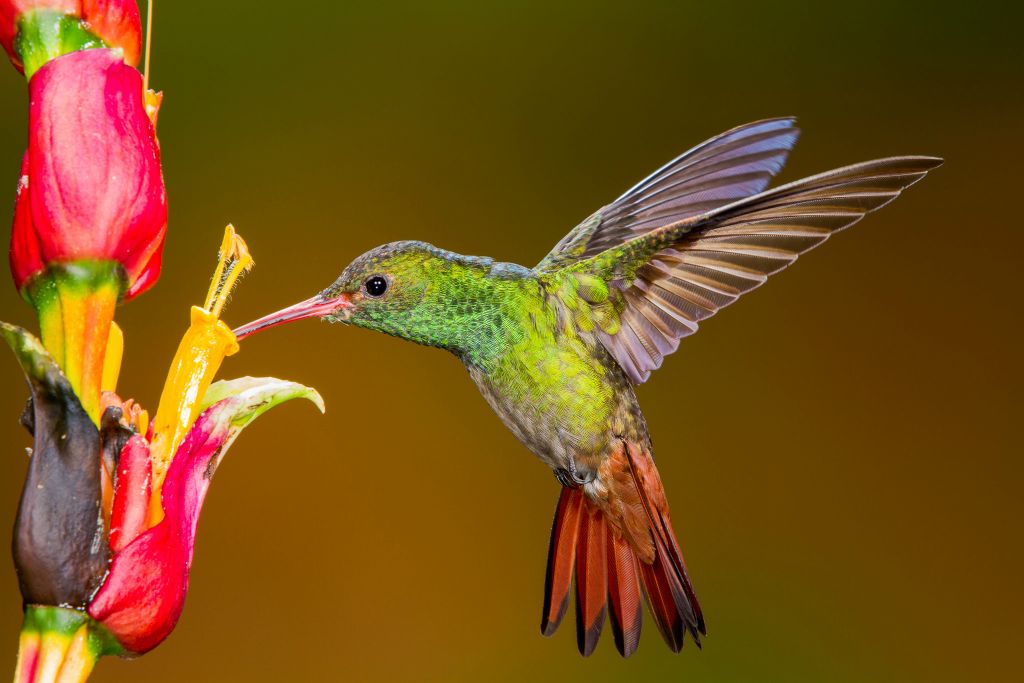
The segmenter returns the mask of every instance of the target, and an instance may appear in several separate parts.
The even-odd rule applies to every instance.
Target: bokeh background
[[[454,357],[375,334],[306,322],[248,340],[221,375],[276,375],[318,386],[329,404],[325,418],[299,402],[277,409],[246,431],[219,472],[201,524],[191,595],[178,629],[164,645],[138,662],[102,661],[96,681],[644,681],[1010,681],[1020,676],[1022,584],[1021,332],[1022,223],[1019,209],[1024,110],[1019,4],[936,2],[382,2],[314,0],[288,4],[225,0],[157,3],[152,83],[167,93],[159,124],[172,217],[161,285],[118,314],[129,341],[120,388],[153,408],[190,304],[202,302],[224,224],[232,221],[249,242],[259,265],[238,290],[225,318],[236,324],[306,297],[330,282],[348,260],[381,242],[415,237],[461,252],[533,265],[574,224],[678,152],[726,128],[762,117],[796,113],[805,131],[782,181],[868,158],[903,153],[942,154],[948,163],[901,198],[709,322],[640,390],[679,533],[710,628],[704,649],[670,655],[649,620],[638,654],[621,662],[608,635],[589,661],[576,655],[571,614],[553,640],[538,635],[545,553],[558,486],[492,415]],[[16,419],[26,394],[14,362],[0,361],[0,440],[0,529],[10,529],[26,464]],[[0,70],[0,182],[12,203],[26,124],[25,85],[11,68]],[[10,561],[0,560],[0,646],[13,666],[20,602]],[[32,325],[30,311],[10,287],[0,287],[2,318]]]

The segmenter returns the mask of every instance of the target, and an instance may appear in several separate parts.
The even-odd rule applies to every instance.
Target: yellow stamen
[[[124,346],[124,333],[117,324],[112,322],[107,343],[101,382],[101,391],[115,392],[122,361]]]
[[[204,307],[193,307],[191,311],[191,324],[181,341],[167,377],[153,424],[154,434],[151,446],[151,460],[153,464],[153,495],[150,512],[150,525],[157,523],[163,515],[159,492],[168,468],[175,454],[198,415],[201,402],[224,358],[237,352],[239,348],[236,338],[229,327],[218,318],[233,288],[241,276],[252,267],[253,262],[244,242],[229,224],[220,251],[220,258]]]
[[[229,224],[226,228],[224,237],[219,253],[219,262],[206,297],[204,308],[218,318],[230,293],[240,278],[254,266],[254,262],[243,239],[236,232],[233,226]]]

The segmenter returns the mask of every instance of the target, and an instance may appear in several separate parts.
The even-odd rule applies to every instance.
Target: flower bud
[[[20,290],[50,265],[81,261],[116,261],[123,270],[122,292],[133,297],[154,283],[159,273],[160,259],[167,219],[167,205],[155,130],[144,108],[141,75],[123,62],[114,49],[97,49],[74,52],[46,63],[30,82],[29,143],[18,191],[10,255],[16,287]]]

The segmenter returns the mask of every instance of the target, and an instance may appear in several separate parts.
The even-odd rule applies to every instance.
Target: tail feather
[[[544,606],[541,629],[544,636],[550,636],[556,631],[564,616],[568,606],[576,553],[576,549],[580,515],[583,501],[582,492],[576,489],[564,488],[560,497],[553,527],[549,549]]]
[[[684,606],[683,615],[686,620],[686,626],[698,647],[701,645],[700,635],[706,635],[706,628],[702,612],[686,568],[685,562],[669,520],[664,513],[658,510],[658,517],[660,532],[660,542],[664,547],[664,557],[669,558],[672,570],[671,575],[671,583],[676,601]],[[683,594],[680,602],[679,593]]]
[[[625,443],[609,460],[609,469],[616,469],[616,475],[601,478],[608,486],[608,499],[594,500],[581,488],[563,488],[555,516],[549,551],[544,608],[541,627],[544,636],[553,635],[565,614],[574,575],[576,588],[576,620],[578,648],[585,657],[593,652],[602,632],[606,614],[609,614],[617,650],[626,658],[638,647],[642,623],[642,595],[646,596],[654,622],[671,650],[680,652],[687,632],[700,647],[700,635],[706,635],[705,623],[671,525],[660,479],[648,452]],[[643,532],[642,541],[633,534]]]
[[[648,602],[653,620],[666,643],[673,652],[678,652],[682,649],[685,630],[683,624],[683,620],[672,590],[663,564],[658,557],[652,565],[641,564],[641,574],[644,592]]]
[[[580,653],[588,657],[596,646],[602,631],[607,611],[608,595],[608,553],[609,531],[603,514],[593,505],[586,503],[581,517],[576,556],[576,612],[577,640]]]
[[[661,631],[670,647],[676,651],[682,647],[682,624],[700,647],[700,635],[706,635],[706,628],[702,612],[698,602],[680,549],[670,522],[662,484],[650,454],[627,443],[623,450],[650,524],[650,531],[655,542],[656,554],[655,560],[643,574],[645,587],[649,595],[654,592],[664,595],[666,590],[672,601],[673,611],[666,610],[662,615],[665,619]]]
[[[608,590],[611,622],[616,646],[622,657],[629,657],[637,648],[641,633],[643,606],[636,559],[627,542],[621,536],[612,539],[608,547],[609,552],[608,567]]]

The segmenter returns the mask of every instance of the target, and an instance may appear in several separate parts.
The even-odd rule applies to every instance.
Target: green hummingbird
[[[239,338],[273,325],[310,317],[366,328],[451,352],[461,359],[486,401],[515,436],[553,471],[562,487],[551,534],[541,628],[545,636],[554,633],[566,612],[575,574],[577,641],[584,657],[594,650],[608,614],[619,653],[628,658],[639,643],[644,593],[654,622],[671,650],[678,653],[688,632],[699,647],[706,625],[673,529],[663,485],[652,456],[651,439],[634,391],[703,321],[838,232],[890,201],[943,162],[936,157],[904,156],[859,163],[768,190],[769,180],[780,170],[799,134],[793,118],[776,118],[737,127],[699,145],[676,158],[577,225],[535,268],[453,253],[416,240],[386,244],[356,258],[331,285],[312,298],[236,329]]]

